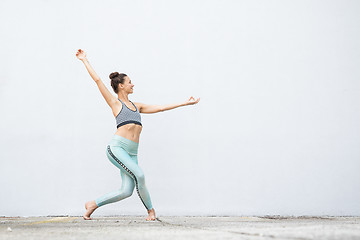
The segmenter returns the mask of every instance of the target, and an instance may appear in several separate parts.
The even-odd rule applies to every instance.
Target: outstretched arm
[[[86,53],[82,50],[80,48],[76,54],[76,57],[83,62],[87,70],[94,81],[96,82],[101,80],[99,76],[97,75],[95,71],[90,64],[86,56]]]
[[[97,85],[101,93],[108,104],[112,109],[116,102],[117,104],[117,98],[113,96],[103,83],[100,78],[92,67],[87,59],[86,54],[83,50],[79,49],[77,53],[76,52],[76,57],[83,62],[86,68],[90,75]]]
[[[187,101],[180,103],[175,104],[159,105],[151,105],[140,103],[133,103],[138,106],[140,113],[155,113],[173,109],[182,106],[191,105],[195,104],[199,102],[200,98],[199,97],[196,101],[192,95]]]

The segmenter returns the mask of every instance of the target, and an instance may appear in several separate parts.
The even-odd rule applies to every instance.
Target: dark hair
[[[120,73],[120,75],[118,72],[114,72],[110,74],[109,77],[111,80],[111,85],[115,93],[118,93],[119,89],[119,87],[118,87],[120,83],[123,84],[126,76],[128,76],[124,73]]]

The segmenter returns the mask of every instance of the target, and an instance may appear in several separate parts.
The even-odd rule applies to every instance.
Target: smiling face
[[[119,85],[121,86],[119,86],[122,91],[124,91],[129,94],[133,93],[133,90],[134,84],[132,84],[131,79],[127,76],[125,77],[124,78],[124,83],[122,84],[120,83]]]

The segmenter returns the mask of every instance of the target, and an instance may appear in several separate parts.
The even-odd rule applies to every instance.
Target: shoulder
[[[122,109],[122,104],[117,98],[117,100],[114,104],[112,108],[113,115],[116,117],[120,112]]]
[[[138,109],[140,111],[143,105],[143,103],[137,102],[133,102],[134,104]]]

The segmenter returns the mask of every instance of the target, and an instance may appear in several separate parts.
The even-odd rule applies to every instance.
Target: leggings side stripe
[[[138,195],[144,205],[147,210],[151,210],[149,209],[148,209],[143,200],[140,194],[138,187],[138,182],[136,177],[135,174],[134,174],[114,155],[111,150],[109,144],[107,147],[108,152],[113,158],[117,162],[134,178],[135,182]]]

